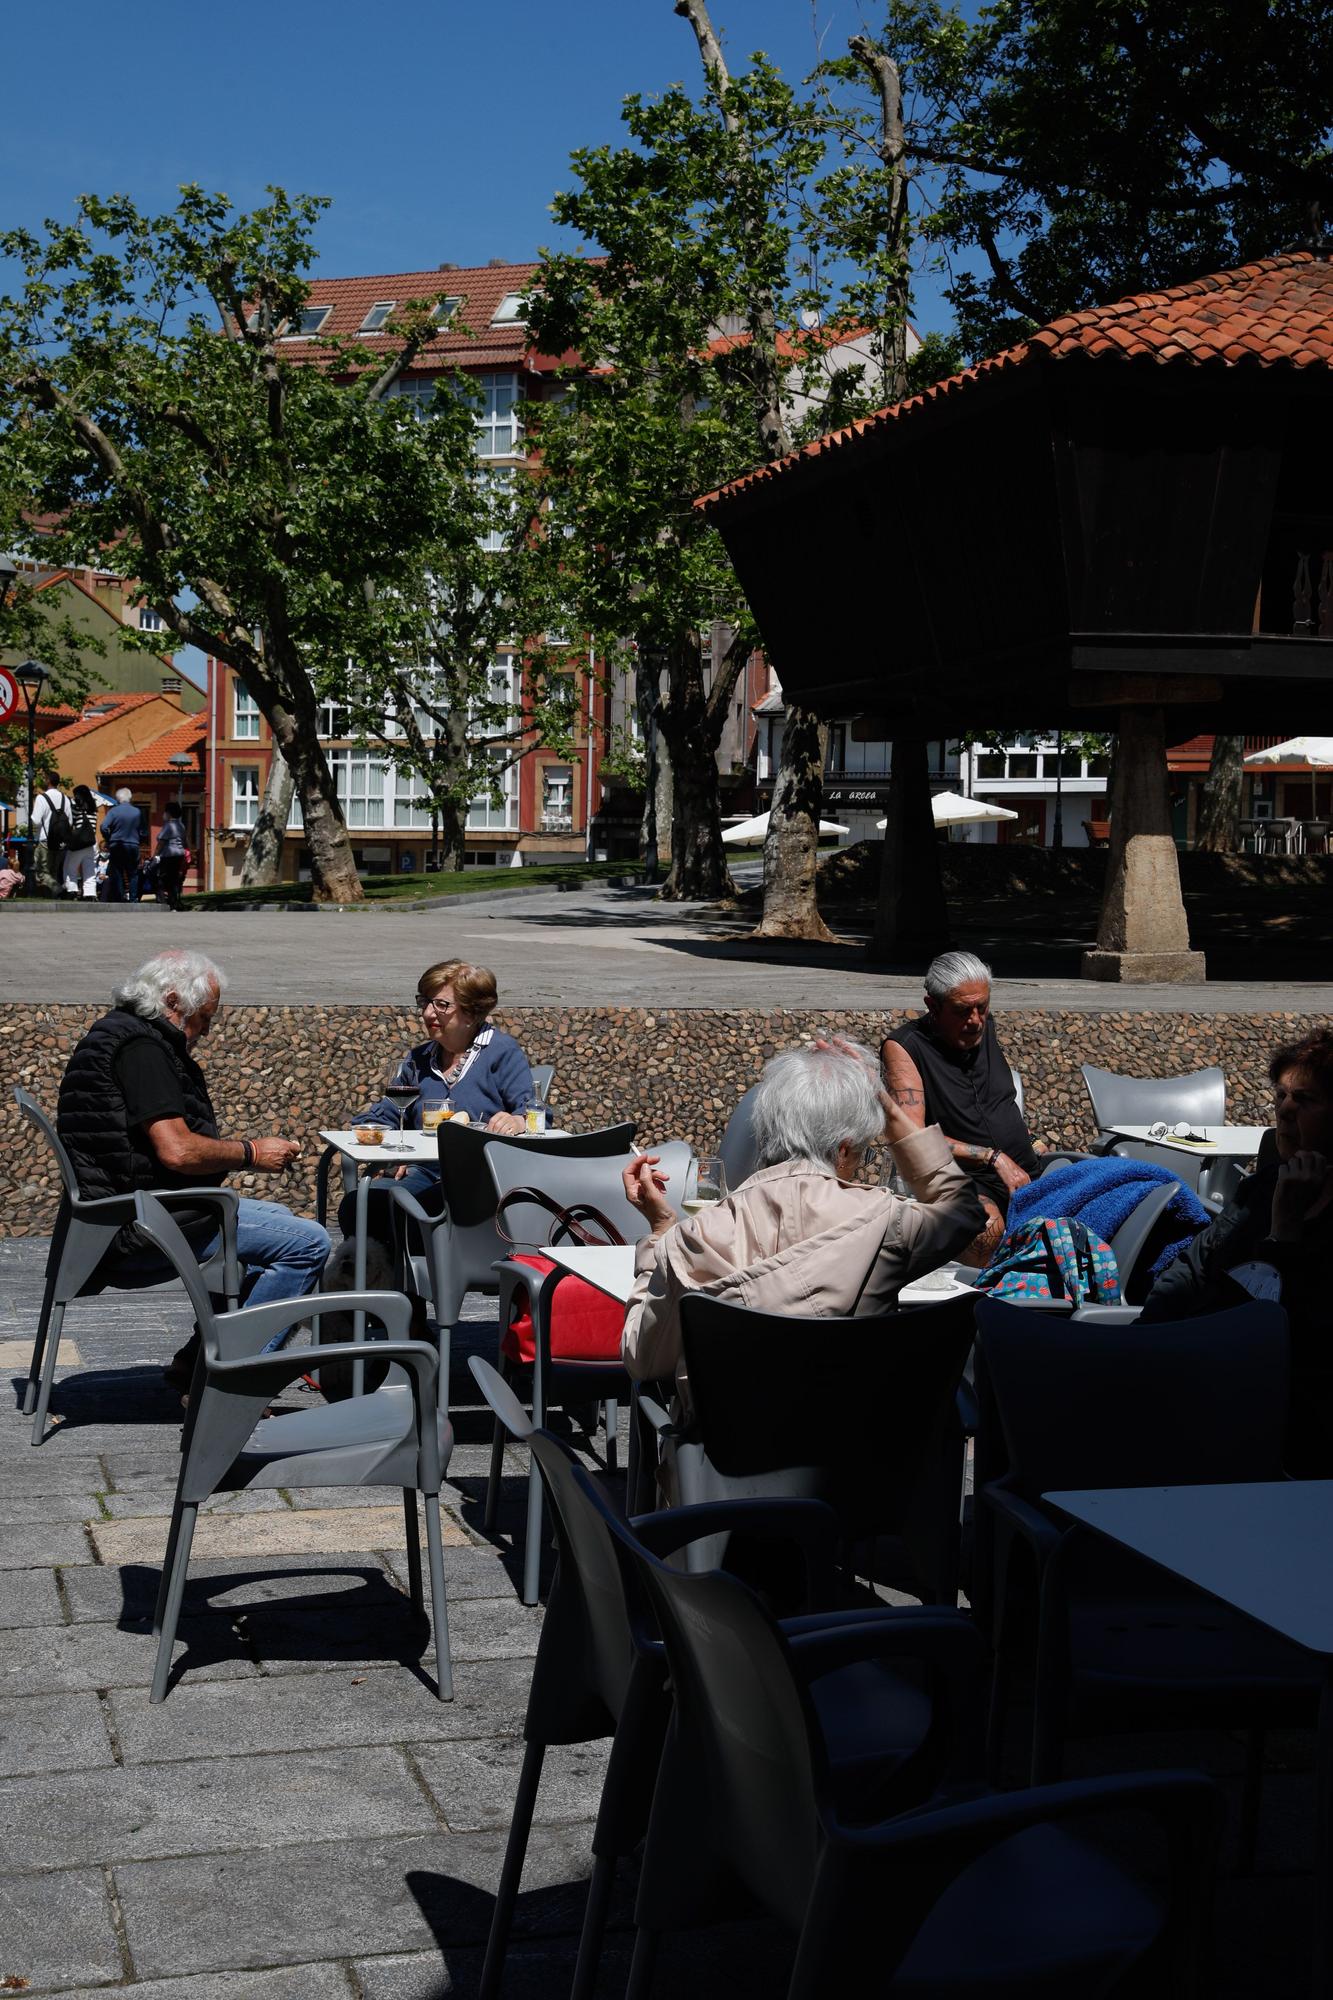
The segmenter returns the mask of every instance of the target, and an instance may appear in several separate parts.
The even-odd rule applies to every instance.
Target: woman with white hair
[[[946,1261],[975,1236],[983,1220],[982,1206],[937,1127],[916,1128],[881,1086],[873,1054],[853,1043],[837,1041],[783,1052],[765,1066],[753,1100],[753,1128],[761,1165],[730,1197],[678,1220],[665,1200],[653,1155],[642,1156],[624,1171],[626,1195],[642,1211],[651,1231],[636,1251],[636,1283],[627,1307],[621,1354],[631,1375],[642,1380],[681,1374],[680,1297],[691,1289],[760,1310],[803,1316],[868,1316],[891,1310],[904,1283]],[[887,1141],[912,1199],[856,1182],[866,1149],[880,1138]]]

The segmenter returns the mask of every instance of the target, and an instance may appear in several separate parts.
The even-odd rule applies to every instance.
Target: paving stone
[[[0,1569],[30,1568],[44,1565],[89,1563],[94,1559],[84,1526],[72,1522],[50,1523],[39,1521],[20,1525],[11,1524],[0,1531]]]
[[[517,1734],[521,1729],[531,1674],[530,1661],[465,1662],[454,1674],[454,1701],[440,1702],[429,1687],[403,1667],[378,1668],[363,1675],[328,1673],[266,1677],[251,1681],[183,1681],[161,1706],[150,1706],[138,1693],[111,1693],[110,1707],[126,1763],[155,1762],[190,1756],[227,1756],[263,1750],[322,1749],[354,1744],[421,1743],[471,1737]]]
[[[122,1963],[111,1916],[105,1881],[99,1868],[23,1877],[0,1875],[0,1909],[3,1913],[3,1927],[0,1931],[0,1990],[6,1982],[21,1979],[34,1990],[59,1990],[92,1981],[120,1979]]]
[[[438,1818],[398,1749],[377,1747],[333,1752],[250,1756],[135,1767],[0,1781],[0,1823],[22,1831],[21,1852],[10,1855],[23,1871],[229,1850],[254,1851],[327,1838],[334,1828],[347,1840],[438,1829]]]
[[[100,1704],[95,1694],[35,1692],[26,1696],[0,1700],[0,1777],[92,1768],[111,1765],[114,1761]]]
[[[389,1839],[287,1846],[280,1854],[226,1854],[129,1864],[116,1869],[116,1880],[132,1962],[146,1976],[328,1958],[345,1951],[349,1937],[370,1953],[426,1948],[438,1937],[452,1946],[485,1943],[504,1845],[500,1835],[458,1837],[438,1833]],[[586,1842],[577,1830],[535,1828],[524,1877],[530,1886],[515,1916],[517,1932],[560,1933],[578,1930],[585,1898]]]
[[[452,1832],[497,1828],[508,1831],[525,1746],[521,1740],[509,1738],[423,1746],[414,1753],[415,1761]],[[546,1752],[534,1816],[534,1824],[574,1823],[596,1819],[610,1744],[601,1741],[585,1744],[551,1746]]]
[[[356,1991],[346,1968],[339,1963],[325,1962],[265,1970],[261,1972],[206,1974],[135,1983],[125,1988],[116,1987],[110,1996],[106,1987],[80,1989],[64,1994],[63,2000],[114,2000],[114,1994],[125,1993],[129,2000],[351,2000]]]
[[[433,1638],[429,1626],[416,1618],[405,1595],[399,1598],[393,1619],[371,1632],[357,1629],[348,1618],[319,1608],[309,1609],[286,1598],[249,1608],[244,1615],[244,1632],[268,1673],[303,1672],[324,1664],[334,1669],[347,1665],[378,1665],[400,1645],[406,1650],[397,1656],[434,1660]],[[454,1663],[512,1657],[531,1659],[536,1650],[542,1616],[538,1607],[526,1607],[510,1597],[463,1600],[449,1607],[450,1651]],[[446,1557],[446,1591],[449,1584],[449,1561]]]
[[[154,1518],[169,1520],[175,1498],[175,1478],[171,1484],[122,1492],[106,1492],[98,1512],[100,1519],[123,1520]],[[290,1511],[289,1504],[277,1490],[243,1491],[215,1494],[200,1506],[199,1523],[222,1518]]]
[[[0,1493],[0,1541],[6,1539],[10,1527],[39,1523],[80,1523],[101,1518],[93,1489],[37,1493],[24,1493],[11,1490]]]
[[[266,1556],[259,1565],[247,1557],[191,1562],[183,1601],[187,1613],[233,1613],[248,1604],[289,1598],[320,1603],[329,1598],[343,1599],[348,1622],[400,1603],[405,1591],[373,1553],[345,1556]],[[158,1565],[145,1563],[115,1567],[91,1565],[63,1572],[73,1622],[113,1621],[133,1625],[151,1618],[159,1585]],[[449,1582],[452,1595],[454,1566],[465,1556],[451,1553]]]
[[[0,1338],[0,1369],[12,1369],[21,1371],[25,1379],[30,1366],[36,1330],[35,1325],[26,1338]],[[61,1336],[59,1367],[73,1369],[83,1366],[83,1358],[76,1344],[67,1337]]]
[[[259,1561],[270,1555],[365,1552],[404,1546],[405,1528],[402,1506],[334,1510],[300,1510],[283,1508],[275,1512],[238,1516],[200,1515],[192,1548],[200,1558],[250,1556]],[[101,1562],[108,1564],[161,1560],[168,1522],[162,1517],[152,1516],[128,1521],[102,1522],[89,1531]],[[446,1546],[468,1546],[464,1531],[446,1516],[441,1523]]]
[[[738,1996],[769,1996],[784,1991],[790,1974],[790,1949],[774,1926],[761,1936],[755,1924],[673,1935],[662,1941],[653,1991],[664,1996],[690,1995],[690,2000],[738,2000]],[[472,1947],[359,1959],[355,1967],[363,2000],[474,2000],[479,1991],[485,1951]],[[549,2000],[570,1990],[578,1946],[575,1938],[527,1940],[512,1938],[505,1958],[504,2000]],[[611,1994],[623,1991],[627,1983],[633,1948],[633,1933],[617,1929],[606,1934],[599,1960],[598,1992]]]
[[[27,1688],[64,1689],[137,1688],[151,1685],[157,1644],[147,1629],[126,1632],[111,1624],[85,1624],[0,1632],[0,1696],[16,1696]],[[173,1657],[190,1676],[227,1679],[253,1677],[258,1672],[225,1618],[203,1618],[182,1625]]]
[[[62,1494],[71,1492],[92,1493],[106,1485],[106,1478],[99,1459],[91,1454],[80,1456],[60,1456],[47,1449],[34,1450],[26,1446],[0,1449],[0,1498],[14,1494]]]
[[[0,1570],[0,1629],[59,1624],[63,1624],[63,1612],[54,1574],[50,1569]]]
[[[451,1550],[446,1560],[446,1584],[451,1610],[455,1602],[473,1597],[500,1598],[516,1596],[521,1569],[521,1559],[515,1564],[509,1563],[506,1551],[490,1547],[473,1547]],[[408,1587],[405,1551],[386,1551],[383,1556],[388,1570],[405,1592]]]

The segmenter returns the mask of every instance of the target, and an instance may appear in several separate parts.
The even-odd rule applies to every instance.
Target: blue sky
[[[184,0],[128,0],[111,12],[102,0],[62,0],[58,42],[43,8],[11,8],[4,27],[5,111],[0,123],[0,219],[7,228],[70,216],[80,192],[124,192],[152,211],[171,207],[178,184],[192,179],[248,208],[270,183],[333,200],[318,233],[321,272],[333,276],[529,258],[558,235],[548,210],[553,191],[567,184],[571,149],[618,139],[621,99],[699,77],[694,35],[667,0],[512,0],[501,9],[453,0],[401,11],[365,0],[234,0],[215,8]],[[878,23],[878,9],[843,0],[713,0],[712,15],[734,65],[764,47],[792,81],[808,73],[824,50],[841,54],[849,35]],[[948,323],[934,286],[922,286],[915,318],[922,330]]]

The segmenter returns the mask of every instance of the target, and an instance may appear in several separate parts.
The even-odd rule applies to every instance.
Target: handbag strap
[[[589,1247],[608,1245],[623,1246],[624,1239],[611,1221],[591,1203],[579,1202],[565,1208],[544,1191],[534,1187],[521,1187],[509,1191],[498,1203],[494,1218],[497,1232],[505,1242],[515,1246],[522,1240],[512,1235],[505,1225],[505,1213],[511,1204],[530,1205],[540,1208],[552,1217],[546,1239],[547,1246],[553,1246],[568,1238],[578,1245]],[[603,1233],[593,1234],[594,1226]]]

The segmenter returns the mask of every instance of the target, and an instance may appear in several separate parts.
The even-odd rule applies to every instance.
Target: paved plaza
[[[921,972],[893,973],[868,963],[860,942],[829,946],[756,943],[747,936],[754,917],[704,906],[656,903],[651,889],[596,886],[565,891],[521,888],[438,900],[430,909],[283,910],[171,912],[154,905],[17,906],[0,911],[0,1001],[104,1002],[117,977],[168,944],[187,944],[215,958],[228,972],[231,1004],[369,1004],[409,1002],[422,966],[455,954],[493,967],[504,1005],[628,1006],[856,1009],[920,1004]],[[1106,985],[1037,971],[1027,978],[996,977],[997,1010],[1043,1006],[1080,1011],[1157,1010],[1208,1013],[1280,1008],[1333,1014],[1333,982],[1222,980],[1187,987]],[[970,947],[995,955],[1002,938],[967,938]],[[1075,940],[1058,939],[1060,965],[1077,949]]]

